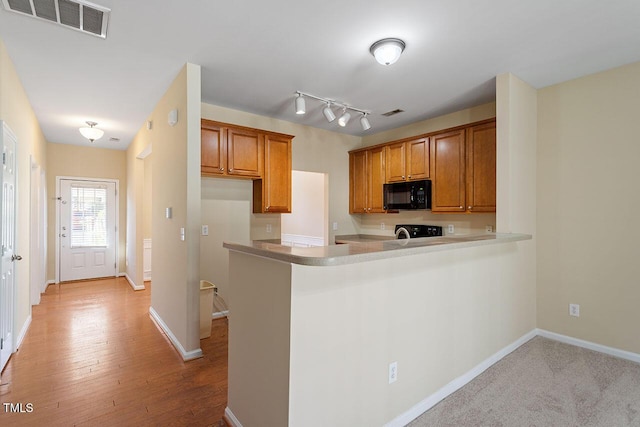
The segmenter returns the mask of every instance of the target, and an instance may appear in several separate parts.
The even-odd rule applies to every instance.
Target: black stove
[[[441,226],[427,225],[395,225],[395,232],[397,239],[417,238],[422,237],[434,237],[443,235],[442,228]]]

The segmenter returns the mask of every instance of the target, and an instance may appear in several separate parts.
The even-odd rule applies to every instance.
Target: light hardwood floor
[[[100,280],[51,285],[42,296],[41,304],[33,307],[31,326],[18,352],[13,355],[3,373],[0,393],[0,426],[103,425],[130,426],[161,425],[220,426],[227,398],[227,319],[213,320],[212,337],[200,341],[205,357],[185,363],[149,316],[150,289],[134,292],[123,277]],[[28,403],[33,405],[33,412],[6,413],[4,403],[21,404],[26,412]]]

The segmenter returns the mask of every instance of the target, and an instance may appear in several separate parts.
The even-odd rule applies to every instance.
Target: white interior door
[[[22,258],[16,254],[15,241],[16,199],[16,153],[17,139],[3,121],[2,123],[2,189],[1,212],[2,216],[0,233],[2,242],[1,253],[0,300],[0,371],[3,369],[14,349],[13,322],[15,286],[15,273],[14,262]]]
[[[59,241],[60,281],[67,281],[116,276],[116,186],[115,182],[60,179]]]

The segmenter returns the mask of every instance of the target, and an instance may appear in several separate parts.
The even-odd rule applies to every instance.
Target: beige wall
[[[30,294],[30,274],[31,268],[29,256],[29,248],[31,240],[30,231],[30,222],[31,200],[29,196],[30,188],[30,160],[31,156],[46,172],[47,164],[47,144],[26,94],[3,42],[0,39],[0,120],[5,121],[17,137],[17,194],[16,251],[23,256],[23,260],[16,264],[15,275],[16,279],[15,312],[13,329],[14,337],[20,339],[31,313]]]
[[[143,284],[143,242],[149,216],[145,203],[149,203],[147,183],[150,168],[152,186],[150,202],[151,237],[153,242],[152,257],[152,267],[151,310],[162,322],[173,343],[186,359],[201,355],[199,344],[199,299],[200,191],[200,67],[187,63],[180,71],[147,120],[153,123],[151,130],[143,124],[126,152],[127,171],[129,178],[127,195],[128,203],[127,228],[127,274],[137,287]],[[173,127],[169,125],[167,119],[169,112],[174,109],[178,109],[178,123]],[[166,207],[172,207],[172,218],[165,218]],[[180,240],[180,228],[185,228],[185,241]]]
[[[353,234],[356,230],[355,219],[349,215],[349,172],[348,151],[359,147],[361,143],[361,138],[301,125],[294,123],[251,114],[239,111],[202,103],[202,118],[293,135],[295,136],[292,146],[292,168],[296,170],[314,172],[327,173],[329,184],[329,223],[338,222],[338,231],[330,230],[329,240],[334,242],[336,234]],[[280,214],[260,214],[252,216],[251,239],[267,239],[280,238]],[[272,224],[272,233],[266,233],[266,224]]]
[[[636,303],[640,300],[640,264],[638,258],[640,195],[638,184],[640,180],[640,144],[637,139],[640,134],[640,62],[549,87],[539,91],[538,116],[538,277],[538,326],[543,329],[640,354],[639,328],[640,314]],[[580,304],[580,317],[569,317],[568,303]]]
[[[146,239],[152,237],[152,228],[151,226],[152,222],[151,218],[152,210],[151,208],[152,204],[152,154],[144,158],[144,172],[143,195],[143,204],[142,208],[143,212],[143,237]]]
[[[218,293],[222,300],[215,301],[216,306],[212,308],[212,312],[219,312],[227,308],[230,302],[229,293],[229,251],[222,246],[224,241],[239,242],[250,240],[252,188],[252,181],[248,180],[213,178],[202,178],[201,220],[203,225],[207,225],[209,229],[209,236],[200,236],[200,278],[214,283],[218,288]]]
[[[314,237],[325,240],[328,234],[328,212],[326,212],[328,203],[325,199],[326,187],[326,175],[321,173],[300,171],[292,170],[292,212],[289,214],[283,214],[281,218],[281,233],[300,236]]]
[[[58,193],[56,186],[56,176],[104,179],[119,179],[119,192],[118,196],[119,208],[119,243],[118,250],[119,272],[125,272],[126,223],[127,203],[126,197],[127,181],[126,159],[124,151],[98,148],[90,146],[81,146],[57,143],[47,143],[48,158],[47,163],[47,191],[49,196],[48,211],[48,265],[47,276],[49,280],[54,280],[56,272],[55,260],[56,240],[56,219],[58,204],[55,198]]]

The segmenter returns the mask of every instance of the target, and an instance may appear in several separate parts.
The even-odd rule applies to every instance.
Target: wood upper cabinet
[[[385,182],[385,147],[379,147],[377,148],[350,153],[350,213],[384,213],[383,202],[383,186]]]
[[[350,154],[350,213],[366,213],[367,203],[367,191],[368,187],[367,178],[367,151],[361,151]]]
[[[256,130],[234,127],[203,119],[201,123],[201,174],[212,176],[232,176],[254,178],[260,178],[262,174],[263,162],[264,136]]]
[[[201,119],[201,175],[249,179],[253,180],[253,213],[291,213],[291,175],[292,171],[291,150],[293,136]]]
[[[429,178],[430,167],[429,160],[429,138],[419,138],[413,140],[391,143],[385,146],[386,152],[386,178],[388,183],[424,179]]]
[[[496,212],[496,122],[491,122],[471,127],[467,130],[466,141],[466,199],[467,211],[472,212]]]
[[[431,137],[432,174],[433,183],[432,188],[432,212],[496,212],[496,128],[495,119],[462,129],[437,135]]]
[[[202,119],[201,130],[201,174],[206,175],[221,175],[225,174],[226,168],[226,143],[227,129]]]
[[[431,136],[432,186],[432,212],[465,212],[465,200],[465,130],[463,129]]]
[[[230,175],[254,177],[258,178],[262,176],[263,161],[262,160],[264,156],[263,152],[264,146],[263,139],[263,135],[254,130],[229,128],[227,132],[227,154],[228,174]]]
[[[254,180],[254,198],[253,209],[254,213],[291,213],[291,146],[292,140],[283,136],[275,136],[267,134],[264,138],[264,178],[259,180]]]

